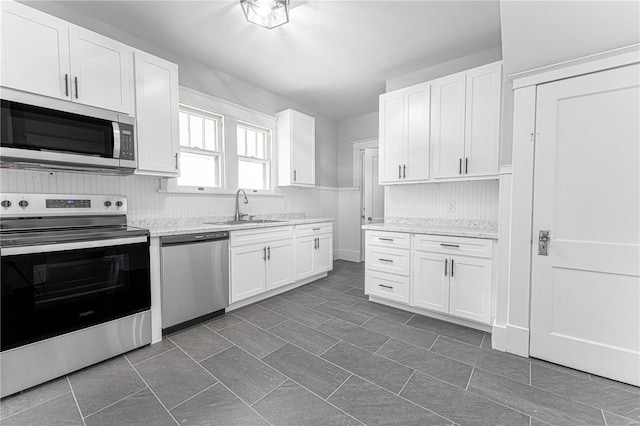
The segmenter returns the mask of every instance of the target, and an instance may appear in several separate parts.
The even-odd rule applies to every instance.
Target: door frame
[[[504,262],[508,263],[507,281],[499,284],[499,291],[506,294],[505,303],[498,303],[496,319],[492,327],[494,348],[523,356],[529,356],[532,250],[533,242],[533,202],[536,102],[538,85],[558,80],[632,64],[640,63],[640,44],[637,44],[509,76],[508,79],[512,81],[514,98],[513,111],[513,141],[511,191],[501,202],[507,204],[501,207],[509,210],[509,228],[505,234],[507,236]]]
[[[351,142],[352,146],[353,178],[353,186],[358,189],[359,194],[358,211],[357,213],[359,226],[362,226],[361,216],[363,211],[364,187],[364,166],[363,162],[364,154],[364,150],[368,148],[379,148],[378,138],[371,138],[367,139],[356,140]],[[359,233],[361,242],[359,256],[360,262],[364,261],[365,249],[362,242],[362,236],[364,232],[360,227]]]

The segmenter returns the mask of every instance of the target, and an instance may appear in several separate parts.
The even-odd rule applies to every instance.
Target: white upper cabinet
[[[123,44],[76,26],[24,5],[13,2],[2,2],[2,86],[51,97],[68,100],[96,107],[128,114],[132,113],[133,70],[132,65],[132,49]]]
[[[72,83],[72,100],[84,104],[125,113],[131,113],[132,92],[133,88],[132,49],[125,45],[82,28],[71,26],[69,30],[69,40]]]
[[[278,186],[315,186],[315,118],[294,110],[288,109],[277,114],[277,144],[278,166]]]
[[[431,134],[433,158],[433,178],[440,179],[492,176],[497,175],[499,164],[499,140],[501,77],[501,63],[491,64],[439,79],[432,82],[432,99]]]
[[[178,175],[179,125],[178,66],[162,59],[136,50],[135,55],[135,104],[137,140],[138,151],[137,156],[138,166],[135,174],[142,174],[172,177]]]
[[[417,182],[429,179],[429,131],[430,87],[428,83],[424,83],[384,94],[380,96],[380,125],[379,137],[381,164],[379,179],[380,184]]]

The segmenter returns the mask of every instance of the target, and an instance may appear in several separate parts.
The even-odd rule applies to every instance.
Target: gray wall
[[[378,125],[379,119],[378,111],[367,114],[340,121],[338,133],[339,142],[338,157],[339,161],[338,166],[338,187],[349,187],[353,186],[353,161],[352,142],[365,139],[378,138],[379,129]]]
[[[59,4],[47,1],[22,1],[30,6],[73,23],[175,63],[179,65],[179,81],[180,85],[271,115],[288,108],[293,108],[316,118],[316,185],[336,187],[338,183],[338,122],[314,112],[288,99],[199,63],[176,52],[170,51],[104,23],[94,17],[88,16]]]

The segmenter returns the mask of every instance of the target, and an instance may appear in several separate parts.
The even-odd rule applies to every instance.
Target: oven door
[[[149,241],[147,237],[135,237],[118,239],[49,245],[3,248],[1,260],[1,350],[6,350],[150,309]]]

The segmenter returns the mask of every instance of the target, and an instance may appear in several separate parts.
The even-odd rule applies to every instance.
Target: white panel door
[[[316,250],[316,273],[320,273],[332,270],[333,268],[333,234],[324,234],[317,237],[318,239],[318,247]]]
[[[87,30],[75,26],[70,28],[69,33],[70,57],[71,55],[72,100],[84,104],[116,111],[127,114],[131,113],[131,103],[133,86],[132,49],[125,45]]]
[[[266,245],[255,245],[245,246],[231,249],[230,263],[231,263],[230,279],[231,283],[231,304],[246,298],[260,294],[265,291],[266,274]]]
[[[433,173],[434,178],[446,178],[462,176],[463,170],[464,148],[465,104],[465,73],[455,75],[431,82],[432,101],[431,106],[431,141],[433,152],[432,164],[434,168]]]
[[[279,287],[293,282],[293,245],[291,240],[283,240],[267,244],[267,267],[266,286],[267,290]]]
[[[530,356],[640,386],[640,177],[639,173],[640,139],[640,66],[638,64],[549,83],[538,87],[536,122],[532,274]],[[538,233],[543,230],[551,232],[547,256],[538,254]]]
[[[292,140],[292,167],[295,179],[295,183],[313,185],[315,184],[315,122],[313,118],[292,110],[291,124]]]
[[[430,108],[430,87],[428,83],[424,83],[410,88],[404,91],[405,103],[405,136],[406,140],[405,153],[405,158],[403,162],[403,180],[410,181],[425,181],[429,179],[430,149],[429,141],[430,139]]]
[[[1,85],[7,87],[57,98],[69,98],[69,64],[68,23],[21,4],[1,1],[2,13],[1,38]]]
[[[494,175],[498,174],[499,150],[501,75],[501,64],[499,63],[473,69],[466,73],[466,104],[465,129],[464,174],[472,176],[483,175]]]
[[[451,256],[449,296],[449,313],[455,315],[488,324],[490,323],[491,307],[492,265],[492,260],[474,258],[465,256]]]
[[[137,145],[138,172],[164,176],[178,176],[177,157],[179,149],[179,128],[178,123],[179,111],[178,88],[178,67],[174,64],[142,52],[135,52],[135,89]]]
[[[295,239],[295,281],[300,280],[315,275],[316,261],[315,236],[309,236],[307,237],[299,237]]]
[[[405,121],[404,116],[404,98],[402,90],[386,94],[380,95],[379,134],[380,157],[382,161],[379,178],[380,183],[388,183],[397,182],[402,180],[402,166],[404,158],[405,145],[404,140]]]
[[[413,272],[411,278],[411,286],[413,293],[413,300],[412,305],[446,313],[449,311],[449,270],[450,264],[449,257],[441,254],[426,252],[415,252],[413,256]]]

